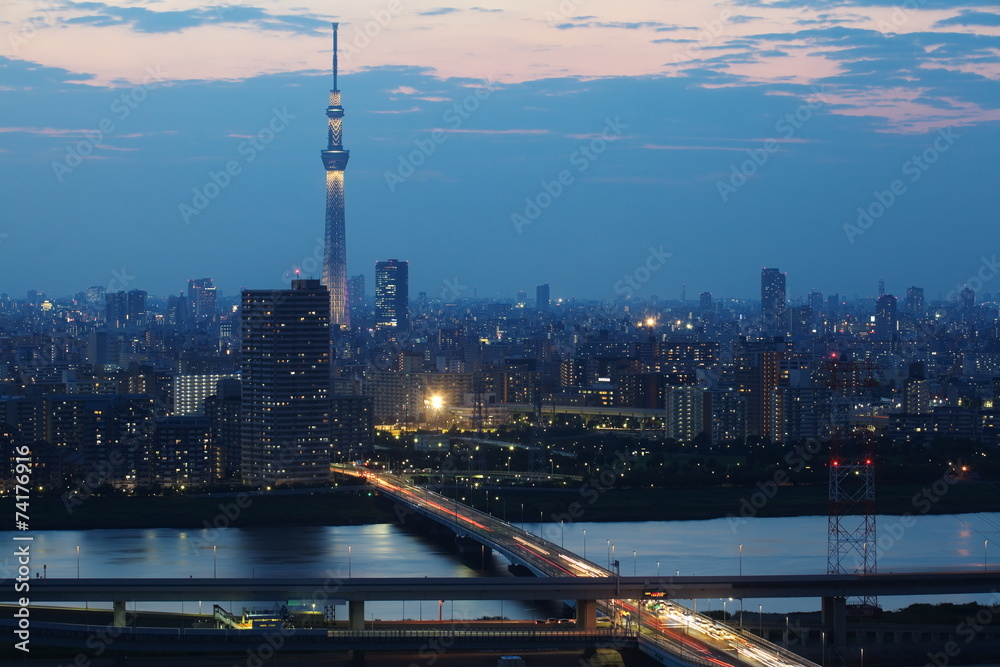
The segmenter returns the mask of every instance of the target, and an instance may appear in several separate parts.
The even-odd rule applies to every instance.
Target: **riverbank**
[[[276,493],[248,496],[237,495],[117,498],[89,498],[69,510],[58,498],[38,498],[31,501],[30,525],[33,530],[65,530],[119,528],[193,528],[326,525],[357,525],[395,522],[398,517],[393,507],[374,493],[333,488],[322,492]],[[554,489],[490,487],[490,507],[486,507],[486,490],[479,488],[470,495],[467,486],[457,489],[458,498],[511,522],[536,522],[541,514],[545,521],[656,521],[754,517],[779,517],[827,515],[827,485],[787,487],[763,486],[745,488],[601,489],[592,488]],[[876,512],[888,515],[1000,512],[1000,489],[986,483],[965,481],[950,485],[881,485],[877,490]],[[15,510],[12,497],[0,500],[0,514],[13,517]],[[451,498],[457,491],[451,486],[439,490]]]

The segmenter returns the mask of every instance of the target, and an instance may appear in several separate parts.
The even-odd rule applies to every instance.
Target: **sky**
[[[788,295],[795,301],[813,289],[846,297],[875,295],[882,276],[889,294],[922,285],[929,299],[946,299],[971,280],[983,292],[1000,293],[1000,189],[996,185],[1000,137],[1000,3],[971,0],[628,0],[506,0],[499,2],[248,0],[244,2],[9,0],[0,7],[0,290],[20,299],[31,288],[62,297],[95,285],[164,295],[184,290],[188,278],[213,277],[224,294],[284,285],[294,270],[319,277],[325,202],[323,163],[331,56],[330,21],[340,22],[340,83],[345,111],[346,207],[349,274],[366,273],[370,293],[375,260],[409,260],[411,297],[509,297],[549,282],[553,298],[637,298],[758,297],[761,267],[777,267],[788,274]]]

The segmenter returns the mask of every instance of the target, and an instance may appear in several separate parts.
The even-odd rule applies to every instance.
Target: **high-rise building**
[[[355,304],[360,304],[364,302],[366,295],[365,277],[363,273],[350,277],[348,284],[348,301]]]
[[[211,421],[212,437],[212,480],[241,480],[241,437],[242,411],[241,382],[236,379],[223,379],[218,384],[216,393],[205,400],[205,415]]]
[[[132,290],[127,293],[127,302],[126,319],[130,325],[144,325],[146,316],[146,304],[147,292],[142,290]]]
[[[324,259],[322,284],[327,288],[329,296],[329,321],[331,330],[350,329],[350,313],[347,278],[344,184],[344,174],[349,158],[349,152],[343,148],[343,120],[344,114],[338,82],[338,23],[332,23],[333,34],[332,83],[326,115],[328,120],[328,146],[321,154],[326,173],[326,207]]]
[[[967,310],[973,308],[975,305],[975,291],[967,286],[960,291],[959,306],[960,310]]]
[[[737,346],[735,362],[734,378],[737,391],[746,401],[746,436],[773,437],[772,411],[770,409],[770,397],[773,389],[780,384],[782,358],[790,353],[791,345],[779,337],[772,340],[750,341],[742,340]]]
[[[906,308],[907,312],[916,317],[922,317],[925,312],[925,305],[924,288],[913,286],[907,289],[906,298]]]
[[[761,275],[761,302],[762,316],[765,323],[773,323],[775,327],[780,327],[784,322],[787,299],[786,292],[786,275],[776,268],[763,268]]]
[[[98,309],[104,301],[106,292],[106,288],[102,286],[91,286],[86,290],[87,301],[90,306]]]
[[[666,395],[666,436],[682,443],[689,443],[705,430],[703,414],[704,402],[704,389],[688,386],[675,386],[668,388]]]
[[[814,290],[809,292],[808,299],[808,304],[811,309],[814,317],[823,311],[823,293]]]
[[[886,294],[879,297],[876,304],[875,321],[875,331],[876,337],[882,340],[889,340],[898,330],[897,298],[892,295]]]
[[[127,294],[123,291],[107,293],[105,296],[105,322],[107,326],[116,328],[123,327],[127,318],[128,308]]]
[[[550,284],[544,284],[536,287],[536,308],[540,311],[548,311],[550,307]]]
[[[700,300],[700,310],[702,314],[706,314],[711,312],[713,307],[713,297],[712,293],[707,291],[701,293],[699,298]]]
[[[198,323],[203,323],[215,317],[217,308],[217,297],[213,279],[209,278],[188,280],[188,304],[192,321]]]
[[[329,293],[317,279],[292,280],[292,290],[245,290],[242,294],[242,467],[243,483],[259,486],[282,484],[316,484],[329,480],[330,446],[330,391],[331,381],[329,315]]]
[[[405,331],[408,326],[408,262],[394,259],[376,262],[375,271],[375,300],[376,320],[377,324],[387,327],[394,327],[398,330]]]

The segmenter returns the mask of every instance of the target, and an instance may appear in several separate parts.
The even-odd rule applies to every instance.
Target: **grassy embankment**
[[[235,503],[234,497],[89,498],[68,514],[60,499],[44,498],[33,499],[30,508],[32,530],[126,528],[198,528],[220,526],[356,525],[396,521],[396,514],[390,505],[366,493],[342,491],[332,493],[254,496],[235,518],[226,518],[221,507]],[[701,520],[741,515],[766,517],[823,515],[827,513],[826,485],[778,488],[758,510],[766,495],[758,488],[613,489],[600,493],[582,493],[576,488],[564,490],[501,488],[491,489],[491,512],[512,522],[521,522],[521,505],[527,522],[537,521],[540,511],[548,520],[613,521]],[[922,514],[928,505],[932,514],[979,512],[1000,512],[1000,489],[986,483],[964,482],[947,487],[947,492],[935,502],[913,502],[914,495],[922,492],[923,486],[881,485],[877,491],[877,511],[881,514]],[[0,513],[14,517],[13,499],[0,500]],[[473,494],[476,506],[485,510],[485,492],[480,489]],[[445,487],[444,493],[451,497],[454,491]],[[459,490],[459,495],[468,498],[468,491]]]

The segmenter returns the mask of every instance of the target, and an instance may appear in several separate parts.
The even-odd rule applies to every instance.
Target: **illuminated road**
[[[645,592],[653,600],[637,601],[615,599],[599,603],[599,608],[616,623],[639,628],[640,644],[647,653],[656,654],[656,648],[693,664],[723,666],[750,665],[757,667],[817,667],[815,664],[747,633],[742,633],[729,626],[693,612],[671,600],[670,579],[665,579]],[[410,484],[398,476],[353,466],[335,465],[334,472],[363,478],[381,492],[419,513],[446,525],[461,537],[468,537],[501,553],[513,563],[527,567],[539,576],[558,577],[616,577],[615,573],[536,535],[428,489]]]

